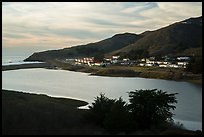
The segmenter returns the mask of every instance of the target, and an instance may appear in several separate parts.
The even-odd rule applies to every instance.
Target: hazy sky
[[[202,2],[162,2],[106,2],[69,2],[65,3],[59,2],[54,3],[52,2],[38,2],[34,3],[30,2],[10,2],[2,4],[2,38],[3,48],[28,49],[38,50],[43,49],[56,49],[61,48],[94,42],[110,37],[117,33],[131,32],[138,34],[148,30],[155,30],[173,23],[174,22],[183,20],[192,17],[197,17],[202,15]]]

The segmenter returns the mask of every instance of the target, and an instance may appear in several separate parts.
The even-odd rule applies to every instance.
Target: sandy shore
[[[24,64],[12,65],[8,65],[2,66],[2,71],[12,70],[21,69],[36,68],[45,68],[52,67],[50,64],[46,63],[31,63],[29,64]]]

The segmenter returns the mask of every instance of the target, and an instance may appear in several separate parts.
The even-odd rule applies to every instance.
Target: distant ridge
[[[192,18],[179,22],[175,23],[163,28],[154,31],[150,31],[142,33],[145,36],[136,42],[125,47],[119,50],[114,52],[115,53],[120,53],[125,52],[127,55],[131,50],[144,49],[149,51],[150,55],[165,55],[170,54],[177,55],[175,54],[182,55],[189,55],[187,54],[194,55],[202,55],[202,16],[197,18]],[[190,49],[192,53],[189,52]]]
[[[69,48],[66,48],[58,50],[51,50],[42,52],[34,53],[24,61],[46,61],[56,59],[76,58],[79,57],[89,57],[101,54],[110,55],[126,55],[131,54],[140,49],[148,51],[150,56],[159,55],[185,55],[202,56],[202,16],[195,18],[191,18],[178,22],[176,22],[168,26],[159,29],[154,31],[146,31],[140,34],[129,33],[117,34],[109,38],[94,43],[90,43],[85,45],[81,45]]]

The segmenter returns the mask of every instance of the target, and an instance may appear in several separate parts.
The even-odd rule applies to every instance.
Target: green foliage
[[[178,93],[172,94],[167,94],[167,93],[160,90],[157,91],[157,89],[148,90],[144,90],[140,89],[142,90],[137,90],[129,92],[129,97],[130,97],[129,101],[130,101],[129,107],[130,111],[134,116],[134,120],[139,124],[139,127],[143,128],[143,129],[151,127],[151,125],[156,125],[161,122],[165,121],[169,121],[172,120],[173,113],[169,111],[171,110],[169,109],[173,109],[177,108],[173,105],[172,104],[177,102],[175,95]]]

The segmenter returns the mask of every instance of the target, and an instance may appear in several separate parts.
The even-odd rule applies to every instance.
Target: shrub
[[[99,98],[98,95],[95,100],[96,101],[92,103],[92,106],[89,106],[90,110],[90,113],[92,121],[93,121],[97,124],[101,126],[103,126],[103,122],[106,116],[110,111],[111,107],[115,101],[115,100],[107,98],[106,96],[105,98],[105,94],[100,93],[100,94]]]
[[[173,109],[177,108],[173,105],[171,104],[176,103],[178,103],[174,95],[178,93],[171,94],[167,94],[167,93],[160,90],[157,91],[157,89],[148,90],[144,90],[140,89],[142,90],[137,90],[129,92],[129,98],[130,96],[129,102],[130,100],[129,108],[130,112],[134,115],[134,119],[136,123],[138,123],[140,128],[144,129],[149,128],[153,125],[156,125],[162,122],[167,121],[171,121],[172,119],[173,113],[169,111],[171,110],[169,109]]]
[[[133,125],[131,122],[132,121],[130,115],[128,111],[128,108],[126,102],[121,99],[123,98],[119,98],[119,99],[115,101],[112,105],[109,113],[107,114],[103,124],[104,124],[104,128],[111,133],[126,132],[131,131],[132,128],[130,128],[134,126]]]
[[[123,98],[119,98],[118,100],[106,98],[105,95],[101,93],[99,97],[96,97],[96,99],[94,103],[92,103],[92,106],[89,106],[90,110],[90,119],[96,124],[102,127],[107,131],[110,133],[117,134],[115,133],[130,131],[132,126],[131,121],[132,123],[126,102],[121,99]]]
[[[169,110],[177,108],[171,104],[177,103],[175,96],[177,93],[172,94],[168,94],[160,90],[155,89],[149,90],[141,90],[143,89],[129,92],[129,98],[130,104],[128,104],[120,98],[118,100],[105,97],[105,95],[101,93],[99,97],[96,97],[95,101],[92,104],[92,106],[89,106],[90,110],[89,118],[96,124],[100,126],[110,133],[114,134],[123,133],[127,133],[136,130],[155,129],[156,132],[160,132],[160,130],[166,130],[166,128],[161,126],[172,122],[173,113]]]

